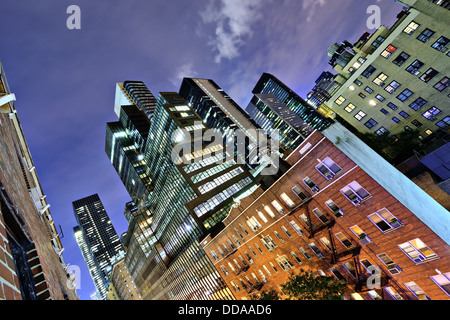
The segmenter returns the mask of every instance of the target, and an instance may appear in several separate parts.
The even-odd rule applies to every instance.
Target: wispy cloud
[[[261,16],[259,12],[264,1],[260,0],[220,0],[218,4],[217,1],[210,1],[208,5],[204,11],[200,13],[202,21],[206,24],[215,23],[215,37],[210,41],[210,45],[218,52],[215,58],[215,62],[220,63],[223,58],[230,59],[235,58],[239,56],[239,49],[243,44],[246,38],[251,37],[253,33],[251,27]]]
[[[169,80],[174,86],[178,87],[181,83],[183,78],[186,77],[194,77],[198,76],[198,73],[194,67],[194,66],[193,62],[188,62],[178,67],[175,71],[175,73]]]
[[[303,5],[302,3],[303,9],[303,10],[307,12],[306,17],[306,21],[309,22],[314,18],[316,13],[316,9],[324,6],[327,2],[327,0],[303,0]]]

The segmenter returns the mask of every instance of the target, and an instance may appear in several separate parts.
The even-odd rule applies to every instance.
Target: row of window
[[[440,52],[445,52],[450,41],[449,39],[443,36],[441,36],[430,46]],[[428,28],[426,28],[426,29],[422,31],[423,32],[419,34],[416,39],[424,43],[428,42],[433,35],[434,37],[435,31],[432,30]],[[409,25],[402,31],[408,35],[412,35],[419,27],[421,25],[414,21],[413,21],[409,23]],[[448,54],[446,55],[450,56],[450,51],[446,53]]]
[[[420,239],[416,238],[398,246],[406,255],[416,263],[436,259],[437,255],[423,243]],[[233,288],[237,293],[241,289],[247,289],[246,282],[250,287],[254,287],[268,281],[263,271],[259,268],[257,271],[262,280],[260,280],[252,271],[251,275],[256,284],[254,284],[246,275],[239,279],[240,286],[234,281],[230,281]],[[447,295],[450,295],[450,272],[444,274],[440,274],[430,277]],[[376,256],[386,267],[391,274],[397,274],[401,272],[401,268],[385,253],[381,253]],[[232,262],[228,262],[228,267],[235,275],[239,275],[241,271],[246,271],[249,266],[241,255],[238,258],[243,266],[234,258]],[[286,272],[296,267],[289,259],[287,255],[278,255],[275,261],[282,270]],[[420,294],[421,290],[418,290],[414,282],[409,282],[404,285],[415,294],[418,299],[430,299],[424,293]],[[346,262],[341,265],[350,275],[356,281],[356,274],[355,267],[352,262]],[[334,266],[329,269],[334,276],[341,282],[347,282],[346,279],[339,270],[338,266]],[[375,266],[367,259],[362,259],[360,262],[369,275],[372,271]],[[277,268],[272,262],[268,262],[271,271],[264,265],[260,266],[270,278],[272,272],[279,273]],[[323,254],[314,242],[307,245],[319,259],[324,258]],[[291,251],[292,260],[301,266],[302,262],[296,252]],[[299,252],[308,260],[312,260],[311,256],[305,251],[303,247],[299,247]],[[387,288],[388,292],[392,295],[394,299],[402,299],[400,295],[396,294],[395,290]],[[229,275],[229,271],[223,264],[220,268],[225,276]],[[264,241],[276,246],[270,236],[266,236]],[[244,254],[251,265],[254,261],[246,251]],[[324,237],[324,245],[331,250],[328,239]],[[257,255],[250,246],[249,249],[256,258]],[[325,276],[325,274],[322,270],[318,270],[320,275]],[[259,246],[256,246],[261,254],[263,253]],[[338,235],[342,235],[342,233],[335,235],[342,241]],[[265,244],[266,247],[271,245]]]

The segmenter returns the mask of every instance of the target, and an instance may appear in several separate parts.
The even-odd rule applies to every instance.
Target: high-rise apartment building
[[[0,64],[0,300],[49,300],[78,299],[75,289],[74,275],[68,271],[62,253],[64,249],[54,220],[50,211],[50,206],[39,180],[22,128],[15,105],[15,95],[11,93],[1,62]]]
[[[447,210],[440,205],[340,124],[336,123],[321,132],[315,131],[286,159],[292,167],[267,190],[258,189],[233,208],[224,223],[226,227],[217,235],[205,238],[201,244],[237,299],[249,299],[254,295],[273,290],[281,294],[280,285],[287,281],[291,272],[298,273],[301,268],[318,276],[330,276],[347,285],[345,295],[347,299],[375,299],[406,300],[449,299],[450,263],[450,236],[448,229],[450,218]],[[375,269],[380,274],[377,283],[372,276]]]
[[[335,80],[341,85],[325,105],[359,131],[381,135],[388,134],[397,139],[397,135],[405,130],[417,129],[422,138],[441,128],[446,129],[450,124],[450,109],[448,101],[448,89],[450,73],[449,55],[450,29],[447,22],[450,18],[450,12],[445,6],[446,1],[404,0],[398,2],[404,6],[404,10],[398,15],[398,19],[390,29],[382,26],[371,35],[363,38],[353,45],[347,42],[332,45],[328,49],[330,64],[339,73]]]
[[[77,200],[73,202],[73,209],[78,226],[74,228],[75,236],[94,282],[98,296],[102,299],[106,299],[107,288],[110,282],[110,278],[113,262],[117,259],[123,257],[124,253],[123,247],[103,205],[97,193],[90,196]]]

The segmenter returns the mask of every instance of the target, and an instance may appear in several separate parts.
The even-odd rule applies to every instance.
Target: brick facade
[[[388,291],[395,292],[404,299],[428,298],[433,299],[449,299],[449,295],[429,277],[440,274],[450,277],[450,246],[327,139],[317,130],[303,142],[287,159],[291,166],[290,170],[265,192],[258,190],[234,207],[225,221],[226,228],[213,239],[209,237],[202,242],[204,249],[237,299],[250,299],[251,295],[274,289],[280,292],[279,285],[287,280],[291,271],[297,274],[300,268],[318,274],[319,270],[327,275],[339,277],[347,286],[346,298],[370,299],[374,298],[395,299]],[[370,275],[366,269],[370,265],[379,266],[381,273],[381,287],[371,292],[366,284]],[[324,161],[330,169],[323,174],[315,167]],[[319,189],[313,191],[303,181],[307,176]],[[413,282],[426,294],[416,291],[415,295],[405,284],[415,289]],[[266,246],[263,241],[271,238],[277,247]],[[259,224],[259,229],[251,230],[253,216]],[[283,209],[281,214],[272,203],[275,199]],[[282,197],[283,193],[294,202],[289,205]],[[267,205],[274,217],[265,209]],[[285,257],[289,261],[282,267]],[[414,246],[420,249],[420,253],[414,250]],[[394,263],[387,261],[386,254]],[[312,248],[320,250],[315,254]],[[300,197],[293,191],[301,192]],[[388,263],[382,263],[383,257]],[[310,222],[315,228],[310,228]],[[330,199],[335,205],[330,204]]]
[[[36,299],[40,300],[55,299],[78,299],[76,292],[68,281],[70,274],[65,270],[66,265],[61,254],[63,249],[46,199],[43,193],[13,102],[1,107],[0,114],[0,259],[0,299]],[[9,91],[0,63],[0,95]]]

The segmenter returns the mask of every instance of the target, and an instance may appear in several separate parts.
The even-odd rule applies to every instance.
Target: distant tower
[[[124,255],[124,251],[117,234],[98,195],[96,194],[74,201],[73,206],[75,217],[79,225],[74,228],[75,236],[83,256],[90,271],[92,278],[97,289],[98,294],[102,299],[106,299],[107,290],[110,280],[110,275],[114,259]]]

